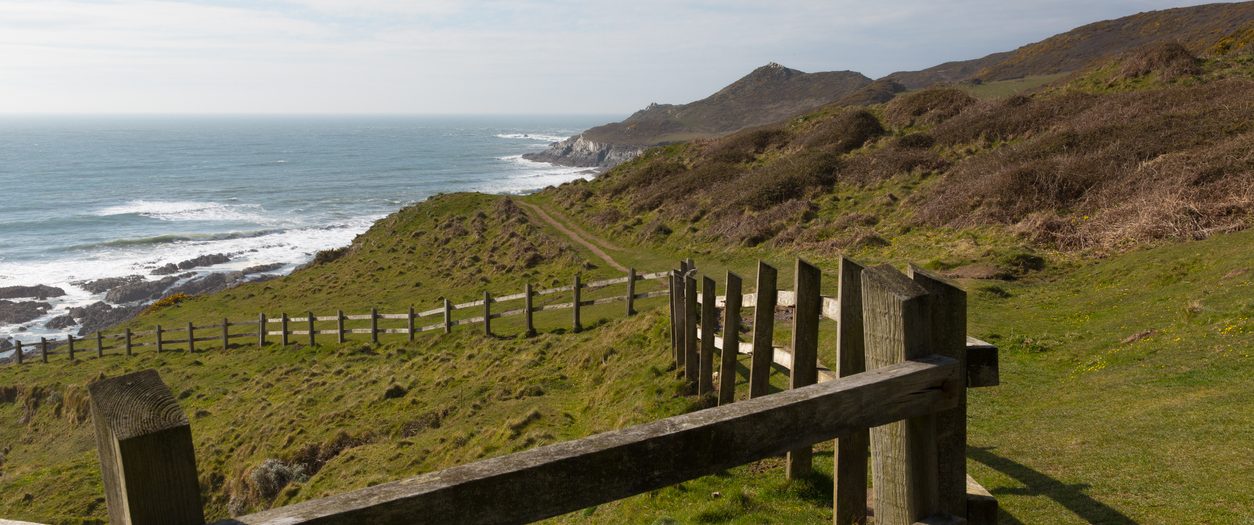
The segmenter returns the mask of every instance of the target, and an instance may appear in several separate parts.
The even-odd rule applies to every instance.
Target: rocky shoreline
[[[600,168],[607,169],[632,159],[644,152],[644,147],[596,142],[586,139],[582,134],[557,142],[551,143],[548,148],[542,151],[524,154],[524,159],[536,162],[543,162],[562,166]]]

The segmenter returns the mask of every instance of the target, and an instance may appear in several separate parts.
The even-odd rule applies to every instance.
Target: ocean
[[[77,327],[50,329],[43,324],[73,308],[104,299],[75,284],[100,278],[139,275],[154,281],[154,268],[210,254],[228,254],[230,262],[190,270],[197,273],[234,272],[250,266],[282,264],[274,273],[285,273],[310,260],[316,251],[347,245],[376,220],[404,206],[441,192],[523,193],[593,175],[590,171],[521,160],[521,155],[616,117],[517,117],[317,116],[110,117],[10,116],[0,120],[0,287],[46,285],[64,289],[66,296],[38,300],[51,306],[37,318],[17,324],[0,324],[0,341],[13,336],[24,341],[76,332]]]

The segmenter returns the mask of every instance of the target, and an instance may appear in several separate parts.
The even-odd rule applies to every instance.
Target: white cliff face
[[[622,163],[635,157],[642,153],[643,148],[636,146],[619,145],[595,142],[578,135],[552,144],[545,151],[527,154],[523,157],[529,160],[569,166],[609,168]]]

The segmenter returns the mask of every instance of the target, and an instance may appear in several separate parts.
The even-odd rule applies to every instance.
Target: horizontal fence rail
[[[34,359],[43,362],[63,352],[72,360],[86,354],[102,357],[108,354],[132,355],[139,350],[194,352],[214,347],[225,349],[242,339],[265,345],[272,342],[287,345],[299,342],[317,345],[318,336],[333,336],[336,343],[345,343],[348,335],[367,335],[376,343],[379,335],[408,335],[410,339],[421,332],[448,331],[453,327],[487,323],[496,319],[525,316],[528,334],[535,333],[531,316],[537,313],[581,308],[616,303],[627,303],[629,315],[635,312],[635,302],[668,296],[669,292],[665,287],[659,290],[636,291],[636,284],[642,282],[660,282],[669,279],[669,272],[637,274],[632,268],[627,276],[571,285],[531,291],[531,285],[523,292],[454,304],[447,303],[439,308],[401,313],[382,313],[377,310],[365,313],[316,315],[312,312],[268,314],[263,313],[253,320],[218,319],[200,324],[190,323],[176,327],[157,326],[146,330],[123,329],[117,333],[97,332],[82,336],[68,336],[62,339],[42,338],[36,343],[16,341],[9,362],[18,366]],[[613,296],[533,305],[533,299],[566,294],[585,293],[621,285],[626,285],[627,293]],[[522,302],[521,307],[492,312],[495,304]],[[477,312],[478,315],[454,320],[455,312]],[[380,322],[404,321],[404,326],[379,326]],[[346,326],[349,322],[367,322],[368,327]]]

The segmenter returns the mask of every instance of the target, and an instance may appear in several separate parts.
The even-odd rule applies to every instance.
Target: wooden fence
[[[519,523],[539,520],[657,489],[786,452],[789,476],[794,477],[812,468],[811,445],[836,438],[834,522],[866,523],[867,465],[872,473],[876,524],[889,525],[924,523],[994,523],[997,503],[965,474],[966,387],[996,384],[996,349],[965,338],[966,295],[956,287],[914,267],[908,276],[888,266],[865,268],[846,260],[840,264],[840,290],[833,303],[821,295],[819,269],[799,260],[793,292],[775,290],[775,269],[760,263],[756,293],[742,294],[740,278],[728,273],[724,298],[716,296],[714,279],[701,277],[701,295],[696,294],[697,273],[689,261],[669,274],[672,357],[695,393],[715,398],[714,354],[719,352],[718,406],[650,423],[590,436],[218,522],[249,525],[462,523],[467,524]],[[91,383],[89,393],[110,521],[131,524],[205,524],[190,425],[175,397],[153,369]],[[745,304],[754,307],[748,399],[736,401],[734,381],[728,381],[736,355],[719,348],[747,349],[740,341],[740,313]],[[824,318],[838,320],[837,371],[823,370],[818,366],[819,322]],[[788,348],[772,346],[773,323],[780,304],[791,303],[793,330]],[[770,394],[764,382],[771,366],[785,362],[790,374],[790,389]],[[723,305],[722,338],[715,337],[719,304]]]
[[[129,356],[141,349],[152,349],[159,353],[173,351],[195,352],[215,348],[228,349],[235,340],[255,341],[258,345],[304,343],[316,345],[320,336],[333,336],[335,343],[345,343],[350,335],[368,335],[370,341],[377,343],[381,334],[406,334],[411,342],[418,333],[429,331],[449,332],[456,326],[482,324],[486,334],[492,334],[491,320],[523,315],[527,334],[535,334],[534,315],[541,311],[572,310],[572,330],[582,330],[581,310],[586,307],[619,302],[626,303],[625,315],[636,313],[636,301],[666,296],[669,292],[665,289],[637,292],[637,283],[668,280],[669,272],[640,274],[630,268],[626,276],[583,283],[579,274],[569,286],[538,290],[528,283],[521,293],[499,296],[484,292],[483,299],[457,304],[444,299],[440,307],[418,312],[412,306],[405,313],[382,313],[373,308],[367,313],[346,315],[341,309],[332,315],[317,316],[311,311],[293,317],[286,312],[274,314],[260,313],[252,320],[223,319],[201,324],[189,322],[174,329],[157,324],[150,330],[121,329],[111,333],[97,332],[88,337],[67,336],[61,339],[40,338],[34,349],[18,340],[9,363],[20,365],[30,360],[28,354],[37,353],[37,362],[48,363],[50,355],[64,354],[70,360],[87,355],[102,357],[110,353]],[[588,298],[583,294],[624,285],[626,290],[622,295]],[[494,312],[494,305],[521,301],[521,308]],[[537,299],[549,297],[560,301],[565,293],[570,301],[536,304]],[[478,314],[458,319],[456,314],[463,311]],[[381,322],[392,322],[396,326],[381,326]]]

